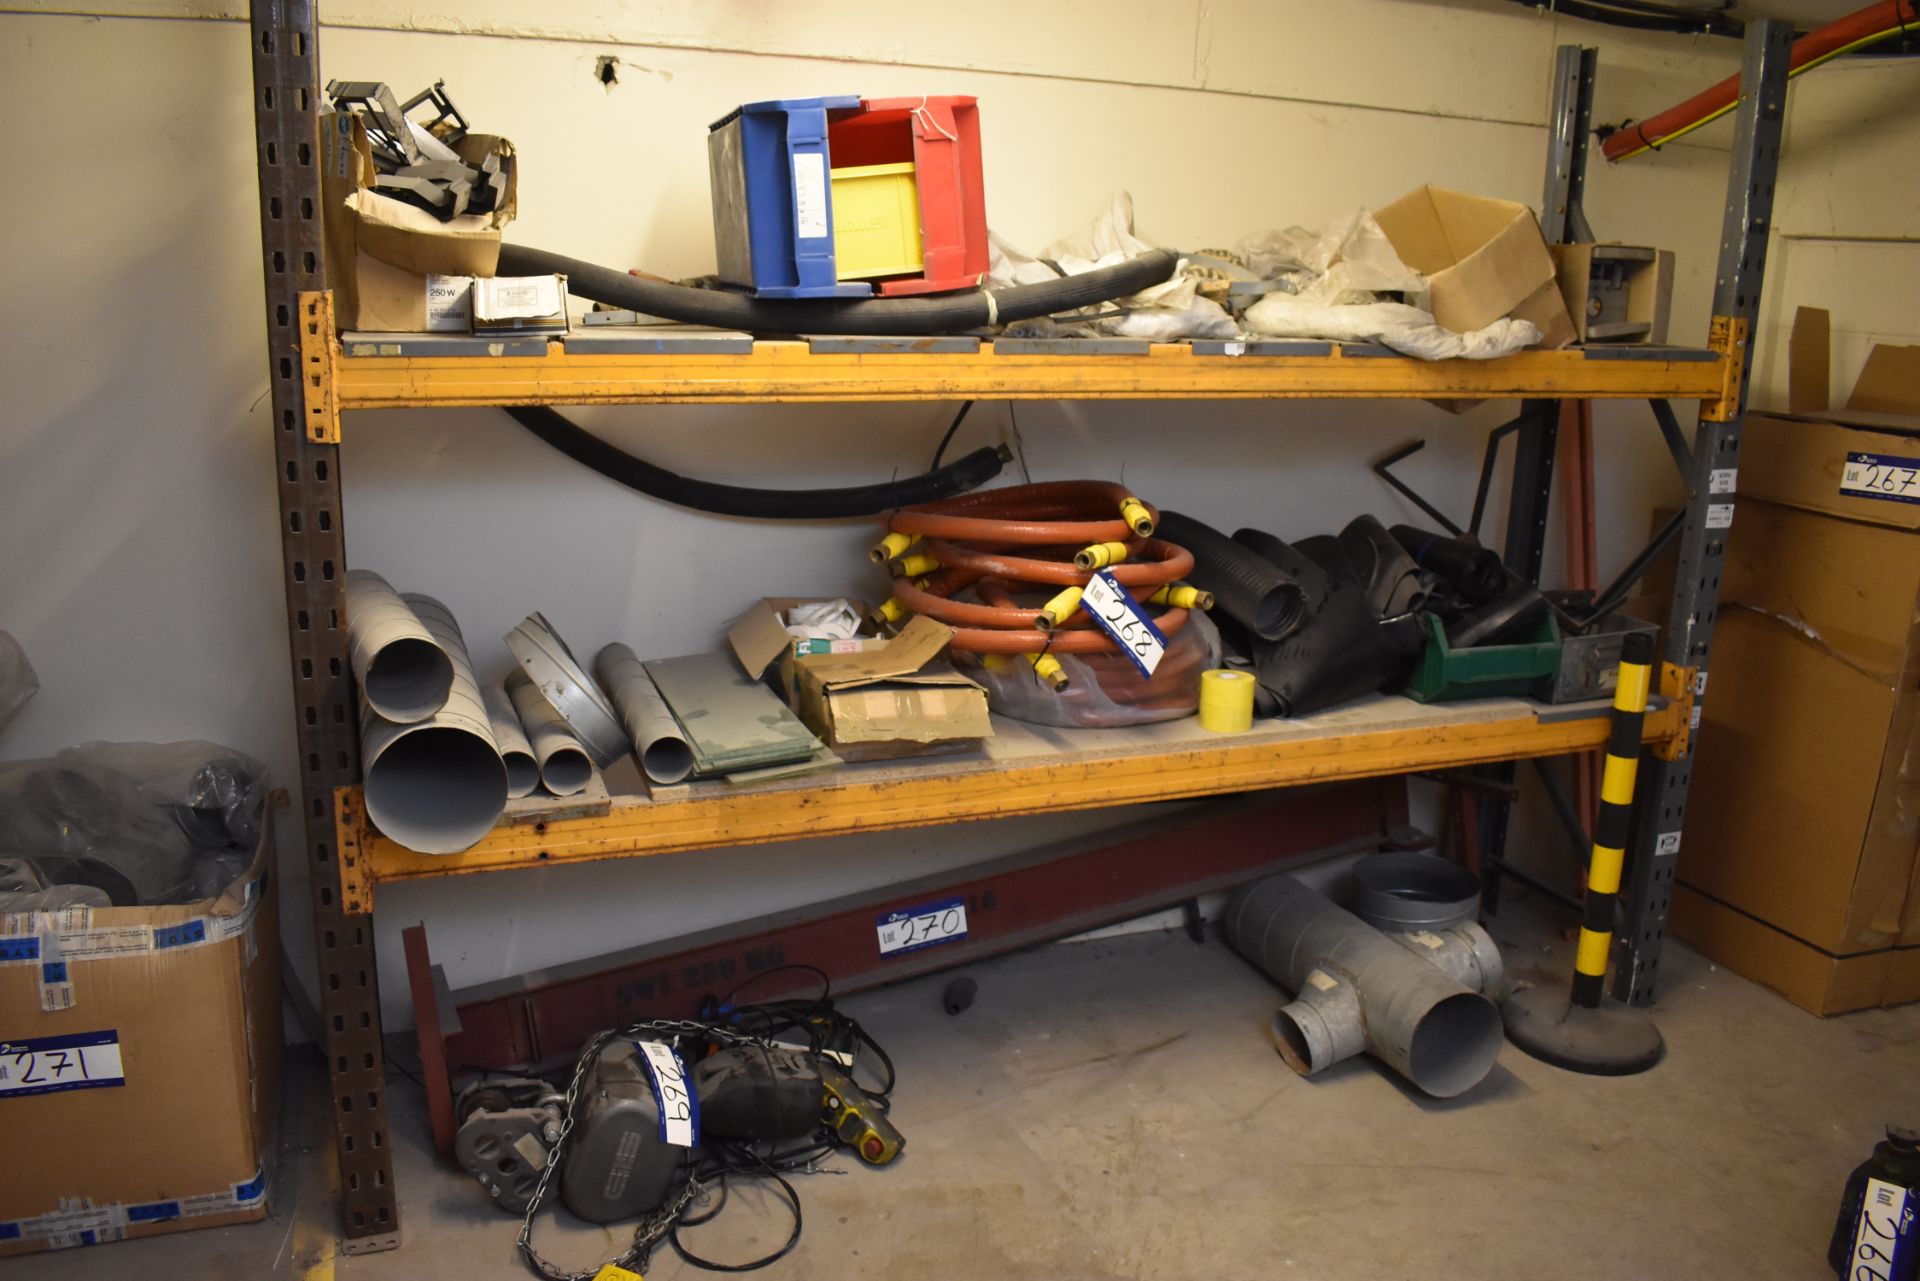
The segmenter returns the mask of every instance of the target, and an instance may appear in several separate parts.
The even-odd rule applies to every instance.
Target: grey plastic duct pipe
[[[429,854],[457,853],[473,846],[492,829],[504,812],[508,788],[507,774],[457,625],[444,605],[429,596],[409,595],[402,598],[450,662],[453,677],[444,706],[424,720],[402,724],[385,719],[363,696],[361,716],[363,769],[367,813],[380,830],[406,848]]]
[[[506,683],[507,692],[529,740],[542,784],[555,796],[572,795],[584,789],[592,777],[593,763],[579,738],[522,671],[509,673]]]
[[[567,645],[540,612],[531,614],[505,636],[505,642],[523,674],[554,713],[571,731],[578,744],[603,768],[631,750],[631,745],[613,708],[575,658]],[[532,738],[532,724],[523,709],[522,718]]]
[[[541,783],[538,764],[518,716],[504,688],[494,685],[482,687],[483,702],[489,716],[490,726],[507,772],[509,798],[520,798],[528,795]]]
[[[648,779],[659,785],[674,785],[689,778],[695,761],[680,725],[632,649],[618,642],[605,646],[594,659],[594,673],[611,699],[634,746],[634,755]]]
[[[1226,936],[1233,947],[1297,997],[1274,1017],[1273,1032],[1281,1057],[1301,1075],[1311,1075],[1365,1050],[1384,1061],[1422,1091],[1439,1098],[1455,1097],[1484,1079],[1498,1055],[1505,1035],[1495,1004],[1293,878],[1282,876],[1263,879],[1238,891],[1226,910]]]
[[[448,656],[413,611],[380,574],[365,570],[348,570],[346,587],[351,666],[362,696],[383,719],[397,723],[415,723],[431,717],[447,701],[453,681],[453,666]]]

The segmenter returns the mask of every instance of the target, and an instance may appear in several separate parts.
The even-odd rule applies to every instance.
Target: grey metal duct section
[[[361,722],[366,811],[380,830],[406,848],[429,854],[457,853],[479,842],[501,818],[507,798],[507,776],[459,629],[444,605],[429,596],[409,595],[402,598],[450,662],[453,675],[445,705],[424,720],[402,724],[383,718],[363,696]]]
[[[588,753],[565,720],[561,718],[524,673],[517,671],[509,674],[506,684],[507,692],[529,740],[541,782],[555,796],[572,795],[584,789],[591,780],[594,765]]]
[[[490,726],[507,772],[509,798],[520,798],[528,795],[540,785],[540,774],[537,761],[519,718],[505,689],[499,686],[487,685],[482,688],[483,702],[489,716]]]
[[[557,717],[568,726],[579,743],[603,769],[632,749],[617,714],[543,615],[533,612],[504,638],[520,670]],[[525,711],[521,715],[538,752],[538,742]]]
[[[379,573],[357,569],[348,571],[346,587],[351,667],[364,700],[386,721],[412,724],[430,718],[447,701],[454,679],[453,663],[412,609]]]
[[[648,779],[657,784],[668,785],[684,782],[692,772],[695,758],[680,725],[632,649],[618,642],[605,646],[594,659],[594,672],[610,697],[634,746],[634,755]]]
[[[1308,1076],[1364,1050],[1377,1056],[1428,1095],[1454,1098],[1484,1079],[1498,1055],[1505,1036],[1495,1004],[1290,876],[1266,878],[1238,891],[1226,910],[1226,936],[1233,947],[1297,997],[1274,1017],[1273,1032],[1279,1053],[1297,1072]]]

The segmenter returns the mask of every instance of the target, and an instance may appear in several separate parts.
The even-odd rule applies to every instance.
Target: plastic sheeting
[[[246,866],[261,839],[268,786],[264,765],[232,750],[202,741],[167,744],[91,743],[63,751],[53,758],[0,764],[0,913],[74,906],[132,906],[190,902],[218,895]]]

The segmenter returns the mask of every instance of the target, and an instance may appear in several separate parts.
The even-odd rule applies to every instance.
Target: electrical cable
[[[946,466],[918,476],[872,485],[810,490],[774,490],[718,484],[679,475],[634,456],[588,432],[546,405],[516,405],[503,408],[523,427],[550,446],[606,478],[661,501],[714,515],[777,520],[845,519],[871,517],[897,507],[937,500],[971,490],[996,477],[1012,453],[1004,447],[983,447]]]
[[[939,469],[945,451],[962,422],[973,407],[975,402],[969,399],[962,406],[942,437],[934,453],[929,469],[931,471]]]
[[[1711,35],[1738,38],[1743,32],[1742,24],[1726,16],[1724,10],[1714,11],[1692,10],[1637,0],[1512,0],[1524,7],[1625,29],[1642,30],[1684,35]]]
[[[835,300],[815,299],[767,300],[729,291],[698,289],[663,283],[542,250],[503,243],[496,271],[502,276],[566,274],[570,295],[683,323],[760,333],[879,336],[918,336],[968,330],[1072,311],[1136,293],[1171,278],[1180,260],[1176,252],[1155,249],[1115,265],[1053,280],[999,290],[900,298]]]
[[[523,1216],[516,1246],[530,1269],[545,1281],[591,1281],[606,1262],[643,1273],[655,1249],[664,1240],[688,1265],[716,1272],[739,1273],[764,1268],[793,1251],[804,1229],[799,1194],[786,1175],[819,1172],[818,1163],[844,1146],[823,1124],[813,1138],[785,1150],[716,1137],[703,1142],[703,1157],[662,1207],[639,1221],[630,1244],[620,1254],[587,1270],[565,1271],[539,1254],[533,1244],[533,1227],[555,1172],[561,1167],[578,1116],[583,1088],[601,1054],[616,1041],[649,1035],[674,1040],[760,1049],[764,1055],[783,1048],[773,1037],[797,1029],[806,1034],[809,1056],[816,1060],[829,1053],[833,1040],[851,1038],[856,1056],[860,1045],[870,1048],[886,1069],[886,1085],[878,1091],[863,1091],[884,1111],[895,1078],[891,1059],[859,1022],[832,1006],[830,977],[813,965],[795,964],[778,967],[818,974],[823,988],[817,997],[732,1007],[723,1020],[648,1020],[597,1033],[581,1050],[562,1098],[560,1129]],[[786,1241],[770,1255],[744,1263],[723,1263],[692,1253],[678,1238],[679,1228],[710,1224],[728,1202],[732,1178],[766,1178],[777,1184],[794,1220]],[[688,1208],[710,1191],[715,1201],[702,1212],[690,1216]],[[764,973],[737,984],[726,1000],[762,977]]]
[[[1787,74],[1791,79],[1839,57],[1906,34],[1920,19],[1915,0],[1882,0],[1795,40]],[[1730,113],[1741,101],[1740,76],[1736,74],[1669,109],[1603,133],[1601,150],[1607,160],[1616,162],[1658,149]]]

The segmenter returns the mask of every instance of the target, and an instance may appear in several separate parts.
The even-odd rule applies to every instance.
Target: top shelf
[[[966,339],[753,341],[740,336],[734,349],[704,350],[686,343],[664,343],[665,351],[608,351],[597,333],[591,340],[497,339],[464,341],[476,354],[412,354],[433,349],[419,336],[349,336],[330,350],[336,410],[527,404],[881,402],[981,400],[1375,398],[1667,399],[1717,401],[1727,396],[1735,365],[1713,351],[1689,349],[1581,349],[1526,351],[1494,360],[1420,361],[1372,348],[1319,343],[1140,344],[1119,350],[1069,340],[1054,346]]]

